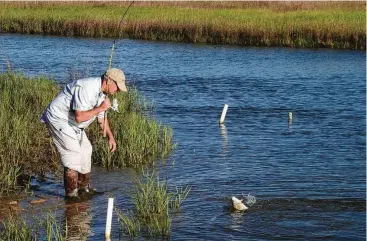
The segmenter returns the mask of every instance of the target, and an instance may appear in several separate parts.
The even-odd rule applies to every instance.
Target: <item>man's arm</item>
[[[87,121],[96,116],[101,112],[108,110],[108,108],[112,105],[107,97],[101,104],[100,106],[87,111],[76,110],[75,113],[75,119],[77,123],[84,122],[82,121]]]
[[[106,128],[106,133],[109,138],[109,145],[111,152],[113,152],[117,149],[116,148],[117,145],[112,132],[110,128],[108,119],[106,118],[98,118],[98,122],[102,131],[102,133],[105,126]],[[104,125],[104,120],[106,120],[106,125]]]

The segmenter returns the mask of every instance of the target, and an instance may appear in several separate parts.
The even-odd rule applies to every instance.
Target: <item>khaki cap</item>
[[[127,92],[127,88],[125,84],[125,76],[122,70],[115,68],[111,68],[107,70],[106,75],[108,77],[114,81],[118,87],[120,91]]]

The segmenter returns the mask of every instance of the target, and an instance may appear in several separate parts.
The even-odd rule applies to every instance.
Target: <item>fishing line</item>
[[[116,41],[119,36],[120,30],[120,28],[127,13],[129,9],[132,5],[134,2],[133,0],[129,5],[127,9],[125,11],[119,23],[117,30],[117,35],[113,41],[112,47],[111,48],[111,52],[109,62],[108,69],[110,69],[112,64],[112,59],[115,46]]]
[[[108,68],[107,70],[111,68],[113,55],[117,38],[119,37],[120,32],[120,28],[127,13],[130,8],[134,2],[135,1],[132,1],[127,8],[122,16],[117,28],[117,32],[115,33],[115,37],[112,44],[111,51]],[[107,111],[106,109],[104,116],[104,120],[103,137],[106,137],[106,133],[107,117]],[[118,107],[117,100],[118,99],[114,99],[113,102],[116,109],[117,111],[117,105]],[[108,79],[107,82],[107,89],[109,85],[108,84]],[[108,99],[108,95],[107,93],[107,97]],[[114,109],[113,106],[112,108]]]

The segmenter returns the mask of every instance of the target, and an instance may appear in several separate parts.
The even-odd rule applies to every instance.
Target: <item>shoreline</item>
[[[116,31],[121,15],[127,7],[122,4],[103,4],[94,2],[77,4],[78,3],[69,4],[60,2],[51,4],[1,3],[0,18],[1,33],[37,34],[76,37],[109,38],[124,38],[159,41],[211,44],[268,47],[315,48],[350,49],[366,50],[365,9],[360,9],[352,4],[348,5],[336,5],[338,9],[323,8],[307,10],[307,9],[274,10],[274,5],[265,6],[242,6],[239,2],[238,8],[227,8],[187,8],[167,4],[159,5],[138,3],[138,6],[132,6],[127,15],[120,32]],[[279,9],[279,3],[275,4]]]

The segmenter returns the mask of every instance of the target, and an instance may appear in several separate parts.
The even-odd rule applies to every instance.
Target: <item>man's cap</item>
[[[122,70],[115,68],[111,68],[107,70],[106,75],[108,77],[114,81],[117,85],[120,91],[127,92],[127,88],[125,84],[125,76]]]

